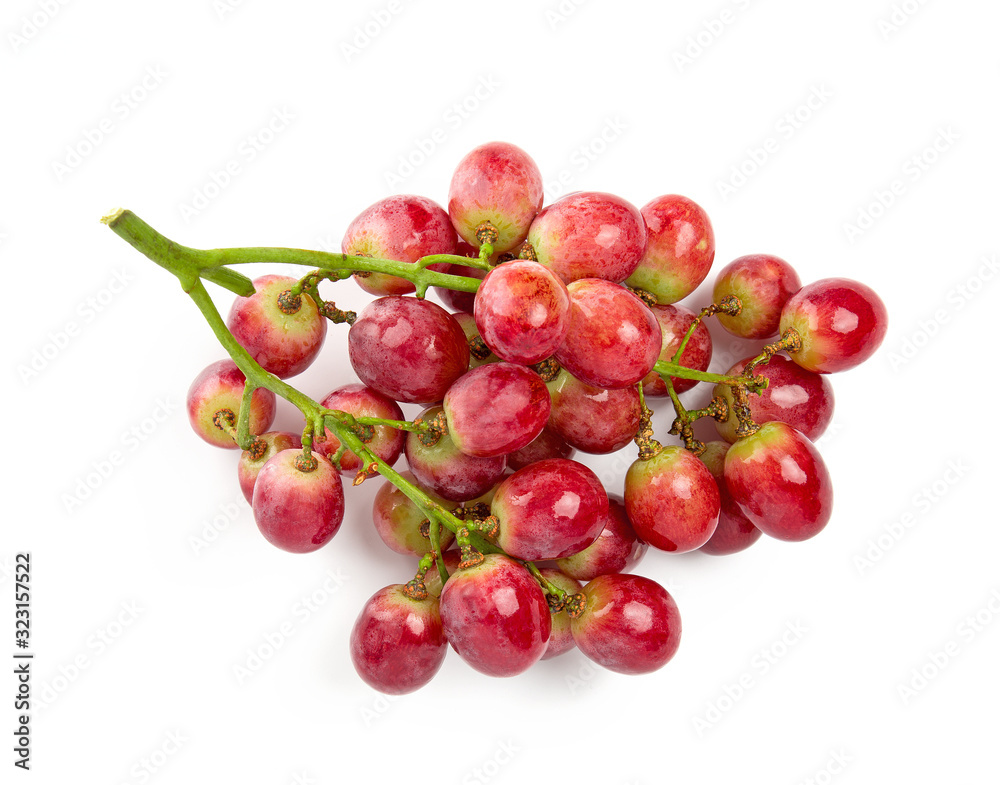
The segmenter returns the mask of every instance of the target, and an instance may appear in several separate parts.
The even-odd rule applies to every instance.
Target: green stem
[[[689,368],[672,361],[659,360],[652,369],[662,377],[674,377],[718,384],[735,385],[741,385],[745,383],[745,379],[738,377],[727,376]]]
[[[443,586],[450,577],[446,566],[444,562],[443,555],[440,546],[440,522],[436,519],[429,519],[429,530],[428,534],[431,547],[435,555],[435,560],[441,581]]]
[[[102,220],[119,236],[146,256],[178,277],[185,291],[189,291],[199,277],[212,281],[240,295],[247,296],[254,292],[251,280],[239,272],[229,269],[225,265],[258,263],[275,264],[297,264],[324,270],[366,271],[384,273],[400,277],[415,283],[418,298],[424,296],[428,287],[433,286],[475,293],[480,283],[479,279],[442,273],[417,264],[314,250],[270,247],[248,247],[205,250],[194,249],[174,243],[128,210],[119,210]],[[438,254],[428,263],[445,262],[467,264],[472,260],[459,255]]]

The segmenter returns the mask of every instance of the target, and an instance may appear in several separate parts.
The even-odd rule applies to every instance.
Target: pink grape
[[[568,286],[571,302],[570,325],[565,339],[555,354],[557,361],[575,377],[594,386],[606,388],[626,387],[640,381],[653,369],[661,350],[661,332],[658,321],[649,308],[631,292],[619,285],[602,279],[590,278],[575,281]]]
[[[694,291],[707,276],[715,256],[715,241],[713,228],[705,211],[691,199],[678,195],[665,195],[653,199],[640,210],[648,231],[648,242],[645,253],[634,271],[625,281],[628,286],[645,290],[653,294],[661,304],[675,303]]]
[[[318,456],[313,456],[315,467],[310,471],[304,471],[298,466],[303,454],[300,449],[289,449],[278,453],[267,462],[259,474],[254,489],[252,508],[257,526],[266,539],[279,548],[294,553],[312,552],[325,544],[339,531],[344,515],[344,494],[340,476],[328,461]]]
[[[647,460],[637,459],[626,472],[624,497],[627,513],[638,537],[653,547],[673,553],[682,553],[694,550],[704,545],[715,531],[720,513],[720,498],[716,482],[707,468],[691,453],[678,445],[665,446],[660,453]]]
[[[462,159],[454,172],[449,190],[448,211],[455,229],[463,240],[477,248],[481,245],[476,236],[476,229],[483,222],[489,221],[500,234],[493,244],[493,252],[500,253],[511,250],[524,241],[532,221],[542,205],[543,191],[541,174],[536,164],[525,151],[514,145],[502,142],[492,142],[477,147]]]
[[[231,419],[231,425],[236,428],[246,379],[233,360],[226,359],[210,364],[191,382],[186,399],[186,407],[190,425],[198,436],[213,446],[229,449],[239,449],[235,439],[216,424],[217,414]],[[276,410],[276,395],[266,388],[257,388],[251,398],[251,410],[249,420],[249,430],[254,435],[264,433],[273,422]]]
[[[492,512],[500,521],[500,530],[495,542],[510,555],[523,560],[557,559],[578,552],[596,540],[607,520],[608,500],[607,493],[592,470],[579,462],[565,459],[549,459],[529,465],[506,478],[496,490],[491,507]]]
[[[791,360],[779,354],[772,357],[768,363],[757,367],[755,375],[761,375],[768,379],[768,386],[758,394],[748,394],[748,400],[752,418],[758,425],[772,421],[779,421],[787,423],[813,441],[823,434],[832,419],[834,408],[834,396],[831,382],[826,376],[806,370]],[[739,438],[736,434],[738,423],[732,408],[734,398],[730,385],[718,384],[715,388],[714,395],[723,397],[730,406],[730,418],[715,425],[719,435],[728,442],[733,443]],[[730,376],[740,375],[748,362],[752,359],[748,357],[735,364],[725,375]]]
[[[765,254],[754,254],[739,257],[720,270],[713,289],[713,302],[720,303],[725,296],[736,296],[741,300],[742,310],[735,317],[721,312],[717,317],[720,324],[729,332],[737,336],[750,339],[769,339],[777,334],[782,310],[787,300],[801,288],[801,282],[795,270],[784,260],[776,256]]]
[[[551,271],[536,262],[528,261],[510,261],[497,266],[487,274],[481,283],[475,299],[474,314],[479,332],[485,342],[498,356],[507,361],[527,365],[539,362],[553,354],[565,338],[569,325],[570,298],[565,284]]]
[[[421,600],[408,597],[403,584],[394,584],[379,590],[365,604],[352,629],[350,640],[350,650],[352,661],[360,677],[370,686],[386,694],[398,695],[412,692],[428,683],[442,666],[447,650],[447,646],[437,598],[431,597]]]
[[[558,376],[547,384],[552,402],[548,425],[572,447],[591,454],[605,454],[617,451],[632,441],[640,426],[642,412],[638,392],[634,386],[607,389],[587,384],[577,379],[565,369],[561,369]]]
[[[323,408],[344,411],[356,417],[374,417],[393,420],[403,420],[403,413],[396,402],[384,395],[362,384],[352,383],[338,388],[326,395],[320,403]],[[366,443],[366,447],[383,462],[390,466],[395,464],[403,450],[404,432],[387,425],[375,425],[373,437]],[[334,456],[342,445],[331,429],[327,428],[324,440],[316,443],[315,450],[327,458]],[[341,474],[358,472],[362,467],[362,460],[350,450],[345,450],[339,461]]]
[[[745,515],[730,494],[724,478],[724,460],[730,444],[719,441],[711,441],[706,444],[706,449],[699,457],[716,480],[720,498],[720,517],[715,531],[707,542],[701,546],[700,551],[712,555],[727,555],[744,550],[761,538],[762,533]]]
[[[659,324],[661,331],[661,346],[659,360],[671,361],[696,316],[694,312],[680,305],[654,305],[651,309]],[[712,358],[713,344],[707,325],[702,321],[691,336],[680,359],[680,365],[699,371],[707,371]],[[665,382],[654,370],[643,379],[643,391],[645,396],[656,397],[664,397],[669,394]],[[670,376],[675,392],[679,394],[693,388],[698,381]]]
[[[378,201],[361,212],[348,227],[342,242],[342,253],[413,263],[425,256],[436,254],[454,254],[457,249],[457,237],[448,215],[441,206],[426,197],[411,195],[394,195]],[[415,290],[414,284],[400,277],[381,273],[372,273],[366,277],[355,276],[358,285],[367,292],[377,295],[403,295]]]
[[[817,449],[802,433],[782,422],[768,422],[755,433],[741,439],[731,446],[725,457],[724,476],[729,492],[750,521],[768,536],[787,541],[801,541],[815,536],[828,524],[832,513],[833,489],[828,471]]]
[[[315,302],[306,294],[301,295],[298,310],[293,313],[283,311],[278,297],[297,283],[295,278],[277,275],[265,275],[254,280],[255,294],[248,297],[237,297],[232,304],[227,320],[227,326],[236,339],[264,369],[283,379],[299,374],[312,364],[321,349],[326,332],[326,318],[320,315]]]
[[[597,192],[575,192],[561,198],[541,211],[530,226],[528,238],[540,263],[550,268],[566,283],[585,278],[598,278],[616,282],[624,281],[636,268],[646,249],[646,227],[639,210],[626,200],[612,194]]]
[[[443,405],[447,420],[448,432],[457,448],[468,455],[487,458],[501,456],[526,446],[540,433],[548,419],[551,405],[548,391],[538,374],[524,366],[502,362],[480,366],[467,372],[450,387],[444,398]]]

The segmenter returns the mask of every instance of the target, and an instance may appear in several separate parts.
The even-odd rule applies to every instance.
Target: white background
[[[30,550],[33,564],[33,770],[10,777],[16,713],[8,696],[0,704],[2,781],[143,783],[529,782],[946,782],[994,781],[1000,641],[996,461],[989,424],[995,421],[998,123],[997,4],[988,2],[632,2],[471,3],[404,0],[352,3],[181,0],[165,3],[10,0],[0,14],[3,121],[0,253],[6,273],[4,509],[0,558],[0,656],[13,652],[13,555]],[[196,247],[279,245],[337,249],[345,227],[363,207],[391,193],[420,193],[445,203],[452,169],[468,149],[495,138],[515,142],[534,156],[547,180],[547,198],[575,189],[614,191],[640,205],[662,193],[683,193],[705,206],[716,228],[718,267],[743,253],[771,252],[790,260],[805,281],[831,276],[857,277],[881,292],[891,315],[885,346],[868,364],[834,378],[838,409],[821,447],[837,487],[834,519],[820,537],[797,545],[765,540],[735,557],[649,555],[638,571],[667,585],[680,605],[685,629],[677,657],[654,676],[622,677],[593,667],[576,651],[511,680],[490,680],[451,655],[433,683],[414,695],[387,702],[355,676],[346,650],[350,627],[364,600],[380,587],[412,576],[413,563],[384,549],[368,520],[374,482],[351,491],[343,529],[326,549],[303,557],[279,552],[261,539],[235,482],[235,452],[212,449],[192,435],[181,407],[188,383],[222,351],[174,280],[98,223],[114,207],[130,208],[177,242]],[[344,327],[331,329],[322,359],[298,381],[315,398],[351,380]],[[616,491],[630,456],[591,462]],[[714,330],[720,372],[747,350]],[[346,308],[365,299],[348,282],[332,297]],[[232,161],[238,170],[222,188],[211,183]],[[664,439],[670,416],[661,409],[655,424]],[[232,296],[210,285],[224,313]],[[287,406],[276,424],[296,427]],[[688,304],[705,304],[709,283]]]

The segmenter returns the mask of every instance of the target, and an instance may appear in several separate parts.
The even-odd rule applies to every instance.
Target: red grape
[[[882,300],[870,287],[856,281],[840,278],[828,278],[806,285],[787,301],[781,313],[780,328],[783,335],[786,330],[795,329],[802,341],[801,349],[791,354],[792,359],[803,368],[818,373],[828,373],[846,370],[855,367],[873,354],[881,344],[887,331],[888,315]]]
[[[565,339],[555,355],[558,362],[578,379],[597,387],[618,388],[635,384],[650,372],[658,359],[661,348],[661,331],[656,318],[648,307],[631,292],[619,285],[602,279],[589,278],[575,281],[568,286],[571,300],[570,326]]]
[[[712,226],[705,211],[693,201],[681,195],[665,195],[653,199],[640,210],[648,231],[648,243],[645,253],[635,270],[625,281],[628,286],[645,290],[653,294],[662,305],[679,301],[695,290],[708,274],[715,256],[715,241]]]
[[[681,623],[679,611],[671,595],[658,583],[642,576],[622,574],[599,575],[583,588],[586,604],[582,613],[571,621],[572,635],[580,650],[588,657],[604,667],[622,674],[638,674],[652,672],[666,664],[676,653],[681,638]]]
[[[526,152],[512,144],[501,142],[492,142],[477,147],[462,159],[455,170],[449,190],[448,210],[455,229],[466,242],[478,248],[480,243],[475,234],[478,226],[485,221],[489,221],[500,234],[493,244],[494,253],[502,253],[516,247],[524,240],[532,221],[542,205],[543,191],[541,174],[536,164]]]
[[[801,541],[815,536],[827,525],[832,512],[832,484],[826,467],[817,449],[802,433],[782,422],[770,422],[761,426],[757,432],[741,439],[731,446],[725,458],[724,475],[729,492],[751,522],[767,535],[786,541]]]
[[[447,639],[461,657],[475,669],[488,675],[502,677],[513,676],[526,670],[543,656],[551,631],[551,615],[544,593],[526,568],[511,559],[499,554],[487,554],[479,565],[461,569],[445,583],[440,599],[440,611]]]
[[[661,331],[661,345],[659,360],[672,361],[674,355],[695,318],[696,314],[682,305],[654,305],[651,309],[659,324]],[[693,370],[706,371],[710,365],[713,349],[712,341],[707,325],[702,321],[691,336],[680,359],[680,364]],[[645,396],[662,397],[669,395],[665,382],[655,371],[651,371],[643,380],[643,391]],[[679,394],[693,388],[698,382],[694,380],[670,377],[675,392]]]
[[[457,448],[468,455],[489,458],[503,455],[526,446],[539,434],[547,422],[551,405],[548,391],[538,374],[524,366],[504,362],[484,365],[469,371],[453,384],[444,397],[443,406],[447,419],[448,432]]]
[[[528,237],[539,262],[550,268],[566,283],[585,278],[598,278],[616,282],[624,281],[635,269],[646,248],[646,228],[639,210],[627,201],[612,194],[596,192],[575,192],[561,198],[541,211],[531,225]]]
[[[608,506],[607,493],[592,470],[580,463],[566,459],[550,459],[531,464],[507,477],[496,490],[491,507],[492,513],[499,519],[500,527],[497,544],[512,556],[526,560],[557,559],[580,551],[596,539],[606,523]]]
[[[646,460],[635,460],[626,473],[624,498],[628,517],[640,539],[656,548],[670,552],[681,553],[699,548],[710,538],[717,525],[720,512],[720,502],[717,484],[708,469],[691,453],[678,445],[664,447],[656,456]]]
[[[746,516],[732,497],[724,480],[724,460],[730,444],[720,441],[707,442],[705,451],[699,457],[716,479],[720,498],[720,515],[718,524],[710,539],[700,548],[702,552],[713,555],[727,555],[744,550],[760,539],[762,533]]]
[[[326,331],[326,318],[320,315],[316,303],[306,294],[301,295],[299,309],[293,313],[285,313],[279,304],[278,297],[297,283],[295,278],[277,275],[265,275],[254,280],[255,293],[249,297],[239,297],[233,302],[227,320],[227,326],[236,339],[264,369],[281,378],[287,378],[301,373],[315,360],[322,346]]]
[[[783,355],[775,355],[765,364],[756,368],[756,375],[762,375],[769,380],[769,385],[758,394],[749,394],[748,400],[752,419],[759,425],[773,420],[787,423],[813,441],[825,431],[833,416],[834,398],[832,385],[826,376],[807,371]],[[714,395],[723,397],[730,406],[730,418],[715,425],[719,435],[728,442],[733,443],[739,438],[736,434],[738,423],[732,408],[733,400],[732,388],[728,385],[720,384],[715,387]],[[745,358],[730,369],[726,375],[731,376],[740,375],[746,365],[752,358]]]
[[[370,686],[384,693],[397,695],[411,692],[427,684],[440,669],[447,651],[447,642],[445,637],[437,598],[431,597],[421,600],[408,597],[403,584],[394,584],[379,590],[366,602],[353,627],[350,639],[351,658],[360,677]]]
[[[425,256],[435,254],[452,254],[456,252],[457,237],[448,215],[441,206],[426,197],[411,195],[394,195],[374,203],[359,214],[348,227],[342,242],[342,252],[351,255],[361,255],[412,263]],[[400,295],[415,291],[414,284],[402,278],[382,273],[372,273],[367,276],[355,276],[358,285],[367,292],[377,295]]]
[[[225,415],[234,429],[237,425],[246,378],[231,359],[226,359],[210,364],[191,383],[185,400],[189,421],[196,434],[208,443],[221,448],[237,449],[238,445],[233,437],[216,423],[217,415]],[[252,395],[248,430],[255,435],[265,432],[273,422],[276,410],[276,395],[266,388],[257,388]]]
[[[470,355],[465,335],[458,323],[442,308],[429,300],[410,297],[382,297],[372,302],[361,311],[348,334],[349,357],[354,370],[364,384],[397,401],[409,403],[435,403],[440,401],[451,384],[468,369]]]
[[[776,256],[764,254],[753,254],[737,258],[724,267],[717,276],[713,292],[713,302],[720,303],[725,296],[737,296],[743,305],[740,313],[734,317],[724,313],[718,313],[719,323],[728,331],[737,336],[750,339],[768,339],[777,334],[782,309],[787,301],[802,286],[796,271],[784,260]]]
[[[267,540],[281,549],[294,553],[312,552],[326,544],[339,530],[344,514],[344,494],[340,476],[326,459],[313,455],[314,467],[311,471],[304,471],[297,465],[303,454],[302,450],[289,449],[278,453],[267,462],[259,474],[254,489],[252,508],[257,526]]]
[[[554,273],[536,262],[528,261],[512,261],[501,264],[489,272],[481,283],[475,299],[474,313],[479,332],[485,342],[498,356],[507,361],[528,365],[539,362],[553,354],[565,338],[569,325],[569,294],[565,285]]]

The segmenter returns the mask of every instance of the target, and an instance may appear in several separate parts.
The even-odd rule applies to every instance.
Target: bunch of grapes
[[[689,198],[665,194],[640,209],[609,193],[576,192],[544,207],[539,167],[523,150],[508,143],[489,143],[462,159],[451,181],[447,210],[424,196],[392,196],[367,208],[348,226],[341,254],[275,248],[189,249],[172,243],[126,210],[105,219],[116,233],[179,277],[231,357],[207,367],[190,386],[187,403],[191,425],[204,440],[222,448],[242,448],[237,477],[263,537],[286,552],[311,552],[327,544],[340,528],[345,512],[344,474],[359,482],[381,478],[371,517],[387,547],[418,559],[413,579],[380,589],[365,604],[351,633],[351,658],[362,680],[393,695],[421,688],[440,668],[449,645],[473,668],[492,676],[511,676],[574,647],[602,666],[627,675],[651,672],[667,663],[678,648],[682,623],[673,597],[657,582],[630,572],[650,547],[674,553],[730,554],[748,548],[763,535],[796,542],[819,534],[831,517],[832,485],[814,442],[832,418],[833,398],[827,374],[854,367],[875,352],[886,332],[887,313],[878,295],[861,283],[836,277],[802,285],[793,267],[773,255],[742,256],[720,270],[709,306],[695,312],[677,304],[705,280],[715,256],[714,232],[705,211]],[[329,322],[348,325],[349,358],[360,383],[346,384],[316,402],[284,381],[307,368],[320,353]],[[708,373],[713,344],[704,321],[713,316],[733,335],[770,342],[723,374]],[[637,451],[620,488],[607,489],[576,453],[609,454],[623,448]],[[376,298],[359,313],[342,311],[320,294],[320,283],[351,278]],[[229,265],[265,261],[305,264],[316,269],[301,279],[268,274],[252,282]],[[295,404],[305,417],[302,433],[270,431],[278,395]],[[676,445],[655,439],[649,399],[670,399]],[[210,280],[240,295],[223,321],[201,281]],[[708,406],[688,411],[678,397],[702,381],[715,387]],[[704,443],[695,438],[694,422],[713,418],[721,440]],[[426,407],[406,421],[400,403]],[[432,286],[450,310],[424,297]],[[405,454],[407,470],[393,468]]]

